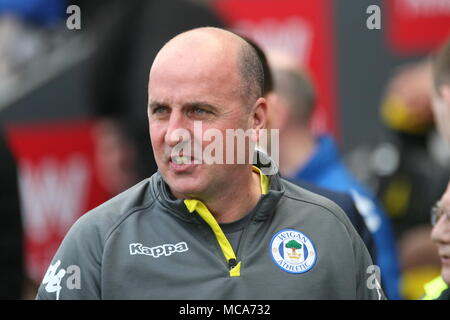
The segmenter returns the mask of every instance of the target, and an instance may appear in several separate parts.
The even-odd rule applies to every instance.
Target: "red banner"
[[[40,282],[52,258],[66,233],[75,221],[84,213],[108,199],[108,195],[101,187],[96,176],[95,145],[93,137],[94,122],[75,122],[52,124],[17,125],[9,127],[7,131],[9,141],[18,164],[19,178],[19,188],[21,195],[25,237],[25,254],[27,271],[32,280]]]
[[[386,7],[387,19],[387,35],[389,45],[396,54],[403,55],[426,54],[437,47],[450,36],[450,0],[390,0],[384,2]]]
[[[336,135],[340,135],[337,114],[337,107],[335,73],[333,58],[335,54],[333,41],[334,37],[331,2],[327,0],[304,1],[292,0],[222,0],[215,3],[216,10],[228,25],[230,29],[251,39],[260,45],[266,52],[271,51],[284,52],[297,58],[299,64],[308,70],[316,87],[319,99],[313,121],[313,125],[316,131],[327,131]]]

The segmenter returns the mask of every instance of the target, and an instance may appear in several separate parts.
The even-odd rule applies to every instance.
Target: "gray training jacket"
[[[228,261],[211,226],[195,211],[189,212],[183,200],[174,199],[159,172],[82,216],[71,228],[54,257],[38,291],[36,299],[385,299],[374,273],[371,259],[361,239],[342,210],[332,201],[298,187],[275,175],[269,177],[270,184],[268,193],[263,195],[251,213],[251,218],[243,231],[241,240],[235,255],[237,261]],[[239,271],[233,269],[239,264]]]

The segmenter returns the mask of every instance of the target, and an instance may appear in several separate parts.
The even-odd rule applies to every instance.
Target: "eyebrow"
[[[206,108],[212,111],[218,112],[220,109],[219,107],[207,102],[203,101],[191,101],[193,102],[188,102],[183,105],[183,108],[194,108],[198,107],[202,108]],[[166,107],[170,106],[170,104],[163,101],[151,101],[148,106],[151,110],[152,110],[158,107]]]
[[[164,106],[168,106],[169,105],[163,102],[153,101],[148,104],[148,108],[152,110],[158,107]]]
[[[189,102],[184,104],[184,107],[190,108],[194,108],[198,107],[202,108],[206,108],[217,113],[220,109],[216,106],[207,102],[201,101],[192,101],[194,102]]]

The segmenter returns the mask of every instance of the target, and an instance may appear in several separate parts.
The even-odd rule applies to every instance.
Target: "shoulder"
[[[287,180],[302,188],[330,199],[340,206],[345,212],[349,211],[353,213],[356,209],[354,205],[352,197],[348,193],[336,191],[326,188],[321,187],[315,184],[310,183],[303,181],[289,179]]]
[[[334,202],[326,197],[310,191],[284,179],[281,179],[285,189],[284,198],[289,202],[287,205],[292,213],[294,214],[300,210],[304,210],[309,208],[314,210],[314,218],[319,221],[325,219],[331,222],[336,222],[337,221],[344,226],[347,230],[350,228],[351,222],[340,206],[339,206]]]
[[[69,233],[83,233],[91,235],[97,234],[104,242],[110,233],[119,225],[127,220],[131,215],[140,213],[151,207],[155,202],[156,197],[150,190],[153,177],[146,179],[95,208],[80,217],[72,227]]]
[[[56,294],[56,299],[59,299],[61,293],[61,299],[97,299],[101,297],[101,277],[104,248],[111,234],[130,217],[136,214],[152,211],[147,209],[152,206],[156,197],[150,189],[153,178],[144,180],[136,185],[90,211],[78,219],[65,236],[61,244],[52,260],[39,289],[38,298],[43,299],[49,298],[54,299]],[[74,291],[72,285],[62,286],[61,282],[66,273],[75,267],[82,275],[80,285]],[[64,282],[69,281],[70,277],[65,277]]]

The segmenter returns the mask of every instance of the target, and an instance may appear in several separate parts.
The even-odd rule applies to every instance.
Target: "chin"
[[[165,181],[168,185],[173,195],[178,198],[191,198],[201,194],[203,189],[199,184],[188,180],[193,180],[191,179],[170,179]]]
[[[173,195],[177,198],[186,199],[195,198],[197,194],[201,193],[196,189],[194,188],[184,187],[178,187],[180,188],[175,187],[171,187],[171,191]]]

